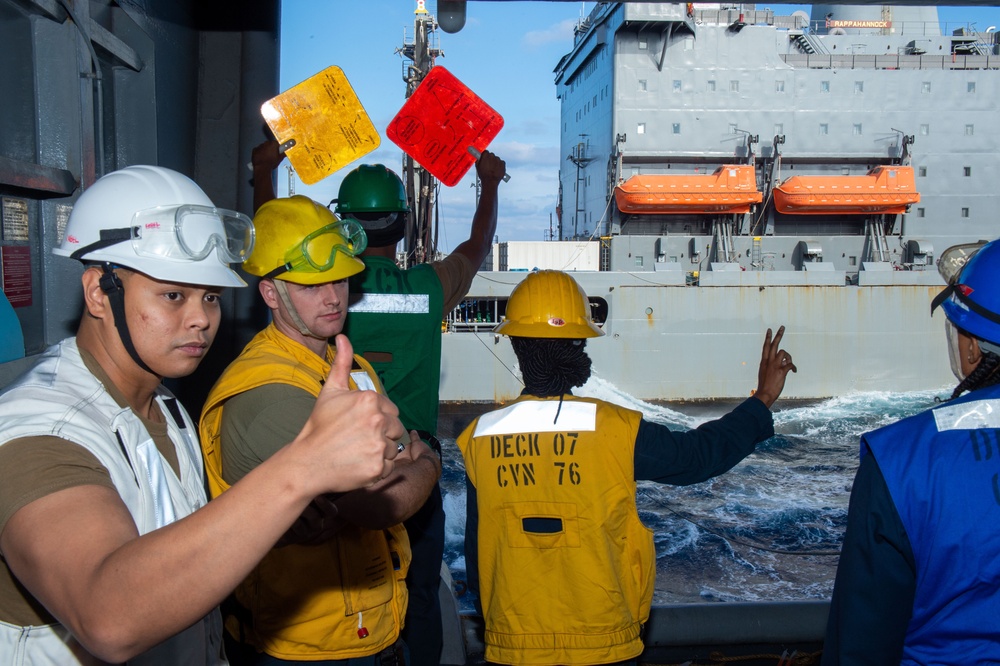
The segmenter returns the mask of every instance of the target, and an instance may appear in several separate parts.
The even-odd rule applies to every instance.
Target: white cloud
[[[522,45],[530,49],[535,49],[544,47],[548,45],[558,43],[565,44],[567,43],[572,44],[573,32],[574,27],[577,23],[577,19],[565,19],[542,30],[535,30],[525,33],[521,41]]]

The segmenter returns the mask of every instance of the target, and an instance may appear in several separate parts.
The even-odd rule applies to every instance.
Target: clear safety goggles
[[[968,262],[986,243],[984,240],[980,242],[956,245],[948,248],[942,253],[937,262],[937,268],[939,273],[948,285],[954,284]]]
[[[132,218],[131,243],[137,255],[144,257],[200,261],[215,250],[223,263],[241,263],[249,256],[253,249],[255,234],[253,224],[249,217],[239,212],[199,205],[182,205],[178,206],[164,206],[140,211]]]
[[[339,252],[352,258],[363,252],[367,246],[367,237],[364,230],[354,219],[343,219],[325,226],[312,232],[285,253],[285,265],[277,272],[325,272],[334,266]]]

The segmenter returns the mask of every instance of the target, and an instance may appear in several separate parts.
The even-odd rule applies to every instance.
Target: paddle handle
[[[475,148],[470,145],[467,149],[469,153],[478,160],[481,156],[481,152]],[[510,178],[509,174],[505,173],[503,177],[503,182],[509,182]]]
[[[289,140],[279,145],[278,150],[280,154],[284,155],[285,152],[296,144],[295,139],[289,139]],[[247,162],[246,165],[249,171],[253,171],[253,162]]]

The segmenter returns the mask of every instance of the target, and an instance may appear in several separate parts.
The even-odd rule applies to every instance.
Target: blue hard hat
[[[996,344],[1000,344],[1000,239],[985,244],[968,260],[957,277],[934,301],[932,308],[940,304],[950,322],[958,328],[979,339]]]

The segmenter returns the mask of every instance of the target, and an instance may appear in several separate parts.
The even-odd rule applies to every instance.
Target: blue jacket
[[[916,576],[912,612],[906,632],[901,664],[949,664],[958,658],[964,663],[1000,663],[1000,532],[1000,418],[1000,385],[986,388],[863,436],[861,454],[871,453],[876,460],[912,548]]]

